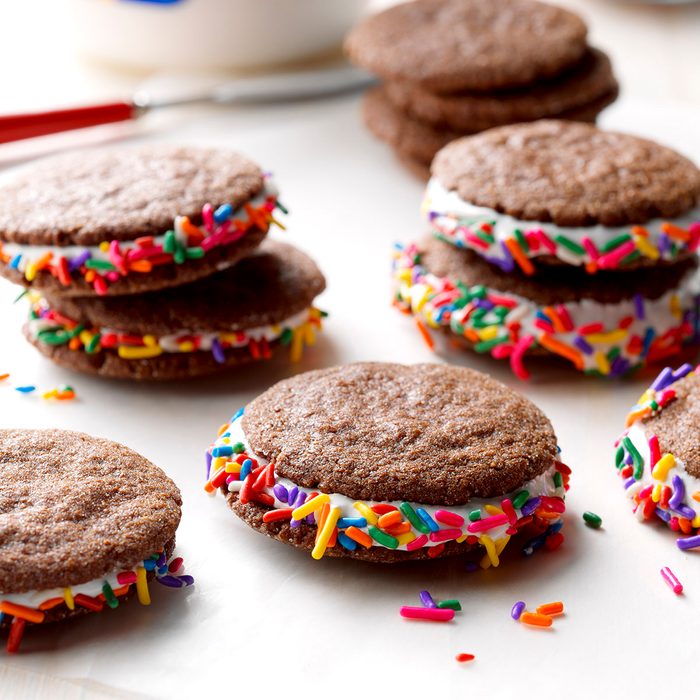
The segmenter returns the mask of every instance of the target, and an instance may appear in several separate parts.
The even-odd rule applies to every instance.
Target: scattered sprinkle
[[[19,386],[15,387],[15,391],[25,394],[31,393],[35,391],[36,390],[36,386],[32,385],[27,385],[23,386]]]
[[[551,617],[547,615],[538,613],[533,613],[525,611],[520,615],[519,621],[531,626],[544,627],[550,627],[553,621]]]
[[[429,608],[422,607],[402,606],[400,609],[400,615],[405,618],[430,621],[447,622],[453,619],[455,615],[455,611],[451,609]]]
[[[584,521],[587,526],[593,529],[599,529],[602,524],[602,518],[596,514],[589,511],[585,511],[582,516]]]
[[[539,614],[551,616],[562,614],[564,611],[564,605],[560,600],[555,602],[548,603],[540,605],[536,608],[536,612]]]
[[[455,656],[457,662],[463,663],[474,660],[475,658],[476,657],[472,654],[466,653],[460,653]]]
[[[683,586],[669,567],[663,567],[660,571],[662,577],[669,587],[677,595],[682,594],[683,590]]]
[[[517,601],[511,609],[511,616],[515,621],[519,620],[522,614],[526,607],[526,603],[523,601]]]

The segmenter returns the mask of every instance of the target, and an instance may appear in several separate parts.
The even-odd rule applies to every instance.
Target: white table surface
[[[386,568],[330,559],[319,561],[253,532],[232,515],[221,498],[203,494],[203,453],[219,426],[240,406],[290,372],[357,360],[442,361],[425,348],[411,322],[390,307],[390,246],[422,232],[418,209],[422,189],[360,125],[356,96],[275,107],[193,110],[155,118],[139,129],[139,138],[236,147],[274,171],[290,213],[288,234],[274,234],[311,252],[328,276],[329,286],[319,303],[331,313],[319,343],[298,367],[262,364],[217,378],[168,385],[130,384],[100,380],[58,369],[34,351],[20,335],[25,305],[10,306],[17,289],[0,282],[0,372],[11,372],[10,379],[0,383],[0,426],[74,428],[127,443],[167,471],[182,488],[185,507],[177,545],[197,583],[187,591],[154,590],[154,604],[146,609],[136,603],[27,635],[21,655],[0,655],[0,697],[123,698],[183,695],[338,698],[390,691],[397,697],[493,697],[542,694],[568,698],[654,696],[692,688],[700,581],[694,554],[677,551],[671,532],[635,522],[612,464],[612,442],[647,379],[607,382],[560,369],[548,369],[529,383],[517,382],[504,365],[471,354],[448,358],[488,372],[526,394],[550,416],[573,474],[563,548],[526,559],[513,555],[499,568],[469,575],[458,562]],[[700,159],[697,109],[649,99],[643,92],[626,96],[606,112],[602,124],[655,137]],[[409,622],[398,617],[399,606],[414,603],[423,587],[439,598],[460,598],[464,610],[448,625]],[[508,612],[518,598],[533,606],[552,600],[564,600],[568,612],[547,631],[513,623]],[[13,391],[13,385],[35,384],[40,392],[66,382],[76,387],[77,401],[57,404]],[[677,598],[660,579],[659,568],[670,565],[687,589]],[[603,530],[588,530],[580,520],[585,509],[603,516]],[[476,654],[476,661],[460,666],[453,657],[461,651]],[[588,15],[604,3],[591,1]],[[24,92],[17,102],[35,99]]]

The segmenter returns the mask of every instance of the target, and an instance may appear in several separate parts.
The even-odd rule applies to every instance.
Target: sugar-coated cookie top
[[[488,376],[467,368],[431,364],[407,365],[384,363],[359,363],[305,373],[278,383],[248,405],[243,416],[243,429],[253,452],[275,463],[277,473],[299,485],[358,499],[377,500],[407,500],[419,503],[453,505],[465,503],[472,497],[491,497],[511,492],[553,466],[558,446],[551,424],[544,414],[527,399]]]

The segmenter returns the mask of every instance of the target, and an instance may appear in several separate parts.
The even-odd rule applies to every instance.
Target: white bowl
[[[334,51],[339,47],[345,34],[359,20],[369,0],[159,0],[72,0],[78,46],[83,52],[98,59],[133,68],[246,69],[278,65],[305,60]]]

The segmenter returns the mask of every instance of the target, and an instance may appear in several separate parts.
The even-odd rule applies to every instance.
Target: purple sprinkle
[[[294,528],[298,528],[300,525],[301,523],[302,522],[291,517],[290,522],[290,527]]]
[[[629,489],[631,486],[635,484],[637,480],[636,480],[634,476],[632,476],[625,480],[623,483],[625,489]]]
[[[673,377],[674,381],[676,381],[684,377],[692,371],[693,367],[690,363],[685,363],[680,367],[673,373]]]
[[[673,382],[673,373],[671,367],[665,367],[661,372],[656,378],[652,384],[650,388],[655,391],[661,391]]]
[[[183,575],[176,577],[186,585],[184,586],[189,586],[194,584],[194,578],[190,575],[185,574]]]
[[[530,516],[537,508],[540,504],[540,497],[535,497],[526,501],[521,510],[522,516],[525,517]]]
[[[210,476],[212,457],[211,453],[208,450],[205,454],[206,468],[206,479],[208,480]]]
[[[166,562],[165,554],[166,553],[162,552],[156,561],[156,566],[158,567],[162,567],[164,566]]]
[[[298,493],[299,490],[297,486],[293,486],[288,492],[288,501],[286,501],[290,504],[294,504],[297,497]]]
[[[473,301],[476,306],[483,309],[489,310],[493,309],[495,305],[487,299],[477,299]]]
[[[430,593],[426,590],[422,590],[419,594],[420,599],[424,607],[429,608],[436,608],[437,606],[435,602]]]
[[[673,510],[677,510],[681,504],[685,493],[685,487],[684,483],[678,474],[675,474],[672,479],[673,493],[668,502],[669,507]]]
[[[213,356],[215,360],[218,364],[224,364],[226,359],[224,351],[222,347],[218,338],[214,338],[212,341],[211,350]]]
[[[632,455],[629,452],[625,454],[624,463],[627,465],[632,465],[633,463],[633,459]]]
[[[680,504],[677,508],[673,509],[683,517],[687,518],[689,520],[693,520],[696,515],[696,511],[689,506],[685,504]]]
[[[684,550],[692,549],[700,546],[700,535],[696,535],[690,537],[677,539],[676,542],[679,549]]]
[[[428,220],[431,221],[432,221],[439,216],[438,212],[434,211],[429,211],[428,216]]]
[[[166,575],[161,577],[157,577],[156,580],[163,585],[168,587],[175,588],[182,588],[185,584],[181,580],[173,576],[169,575]]]
[[[84,265],[87,260],[91,258],[91,253],[89,250],[85,250],[74,258],[68,263],[68,269],[72,272],[77,270]]]
[[[306,501],[307,495],[305,492],[299,490],[293,504],[293,508],[296,508],[300,506]]]
[[[284,503],[288,503],[288,492],[286,488],[283,484],[276,484],[273,488],[273,492],[278,501]]]
[[[661,233],[658,240],[658,246],[660,253],[664,253],[668,251],[671,245],[669,237],[665,233]]]
[[[635,310],[635,314],[637,319],[644,320],[645,316],[644,299],[641,295],[637,293],[633,296]]]
[[[312,525],[316,524],[315,517],[314,513],[311,513],[305,517],[304,520],[307,524]]]
[[[662,520],[668,523],[671,519],[671,514],[668,512],[659,508],[660,507],[656,507],[655,510],[655,514]]]
[[[622,357],[618,355],[614,360],[611,365],[609,373],[611,377],[619,376],[625,373],[629,368],[629,361]]]
[[[525,610],[526,604],[524,601],[517,601],[513,606],[511,610],[511,616],[515,621],[519,620],[522,613]]]
[[[591,355],[594,351],[593,347],[581,336],[575,336],[577,337],[573,340],[573,344],[586,355]]]

